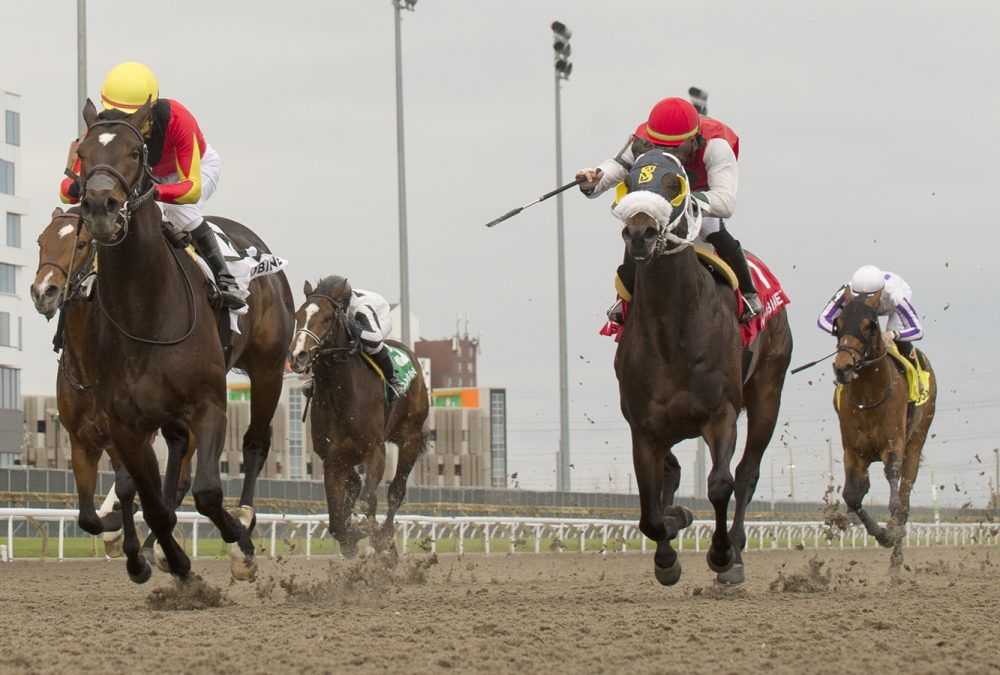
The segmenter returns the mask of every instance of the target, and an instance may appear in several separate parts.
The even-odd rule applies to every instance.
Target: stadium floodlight
[[[564,24],[558,21],[554,21],[551,26],[553,33],[554,40],[553,45],[555,61],[555,68],[558,78],[563,79],[568,79],[572,71],[572,64],[569,60],[572,51],[571,49],[570,40],[572,33]]]
[[[693,86],[689,88],[688,92],[690,100],[700,115],[707,115],[707,104],[708,92],[704,91],[697,87]]]

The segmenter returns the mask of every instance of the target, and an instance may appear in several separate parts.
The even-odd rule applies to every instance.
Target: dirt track
[[[145,587],[131,584],[120,561],[19,562],[0,566],[0,672],[124,672],[174,670],[181,672],[364,672],[517,671],[770,673],[1000,673],[1000,549],[908,549],[908,570],[895,580],[888,575],[886,551],[768,552],[747,555],[748,580],[743,592],[718,594],[700,553],[683,555],[684,576],[677,588],[662,588],[653,580],[649,554],[531,554],[429,558],[410,555],[391,570],[372,560],[315,559],[265,560],[256,584],[230,584],[227,562],[199,559],[193,565],[207,585],[179,593],[170,577],[158,572]],[[198,611],[179,611],[177,605],[219,605]]]

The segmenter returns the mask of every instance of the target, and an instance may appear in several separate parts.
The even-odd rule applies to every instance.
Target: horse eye
[[[131,158],[134,159],[138,159],[140,154],[139,150],[135,148],[130,154]]]
[[[327,316],[323,318],[323,323],[324,325],[328,325],[332,323],[332,318],[333,320],[332,314],[331,316]]]
[[[87,245],[86,241],[82,240],[81,240],[77,242],[76,248],[79,250],[83,250],[86,246]]]

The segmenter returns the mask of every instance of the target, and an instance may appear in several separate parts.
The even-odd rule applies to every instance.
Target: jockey
[[[734,212],[738,178],[737,158],[739,151],[739,137],[726,125],[709,117],[701,116],[689,101],[679,98],[666,98],[657,103],[651,110],[647,121],[639,126],[617,155],[594,168],[581,169],[575,177],[587,179],[579,187],[588,198],[594,198],[617,185],[627,176],[637,157],[656,147],[665,148],[681,162],[688,175],[694,199],[699,202],[703,216],[700,234],[735,272],[744,301],[744,311],[739,320],[746,322],[763,310],[740,243],[728,231],[724,219],[730,218]],[[630,293],[634,277],[634,261],[628,260],[619,269],[619,276]],[[621,315],[617,303],[609,312],[609,318],[621,324]]]
[[[844,308],[846,290],[850,289],[853,294],[862,296],[878,294],[877,311],[878,316],[888,316],[886,327],[882,334],[883,342],[887,346],[894,340],[901,354],[913,360],[912,342],[922,338],[923,332],[917,313],[911,302],[912,290],[903,278],[893,272],[883,271],[872,265],[864,265],[855,272],[848,284],[840,288],[830,300],[818,318],[817,325],[827,333],[834,334],[834,322]]]
[[[207,143],[194,116],[176,100],[159,97],[157,78],[147,66],[136,62],[126,62],[116,66],[108,73],[101,91],[101,100],[105,109],[115,109],[131,115],[151,100],[152,108],[149,125],[141,131],[145,139],[151,172],[158,182],[155,197],[161,204],[164,219],[180,230],[190,233],[196,250],[209,265],[224,303],[229,309],[239,309],[245,306],[234,277],[230,274],[214,233],[202,216],[202,208],[218,187],[221,169],[221,158],[212,146]],[[62,181],[60,197],[64,203],[77,203],[80,198],[81,186],[79,180],[68,178]],[[71,145],[70,158],[73,173],[80,173],[80,162],[76,155],[77,140]]]
[[[405,390],[402,384],[396,377],[391,355],[384,342],[392,330],[392,323],[389,304],[384,297],[375,292],[352,288],[349,282],[344,279],[345,291],[350,297],[347,313],[360,327],[360,340],[362,348],[379,367],[393,396],[398,398]]]

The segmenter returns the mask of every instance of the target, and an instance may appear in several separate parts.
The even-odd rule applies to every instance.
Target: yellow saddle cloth
[[[909,402],[915,406],[921,406],[929,400],[929,386],[930,372],[920,366],[919,350],[914,346],[913,352],[916,357],[917,364],[900,353],[895,342],[892,342],[887,350],[889,356],[893,358],[902,369],[906,376]],[[843,385],[837,383],[835,393],[835,409],[839,411],[840,401]]]

